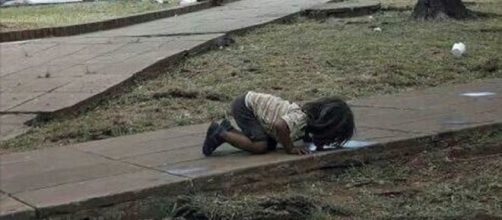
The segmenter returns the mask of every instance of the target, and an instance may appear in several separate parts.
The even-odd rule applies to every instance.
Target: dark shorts
[[[272,137],[267,134],[265,129],[263,128],[251,109],[248,108],[245,104],[245,98],[246,94],[242,94],[244,95],[239,96],[233,101],[232,108],[232,114],[238,126],[241,130],[243,134],[252,140],[253,142],[266,141],[269,150],[275,150],[277,145],[277,141],[275,141]]]

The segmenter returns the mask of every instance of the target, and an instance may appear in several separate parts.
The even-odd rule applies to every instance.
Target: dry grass
[[[500,131],[492,134],[477,136],[471,140],[465,140],[464,143],[440,150],[434,148],[411,157],[379,162],[349,169],[342,174],[329,176],[323,180],[292,185],[283,192],[300,194],[305,193],[318,196],[330,202],[343,206],[359,217],[365,218],[382,217],[431,217],[440,218],[457,216],[466,218],[473,214],[481,214],[502,217],[502,135]]]
[[[2,32],[8,31],[38,28],[60,26],[83,23],[91,22],[114,18],[142,12],[152,11],[175,6],[174,0],[172,3],[161,4],[148,0],[141,1],[129,0],[106,1],[102,1],[93,2],[66,4],[43,5],[37,6],[25,6],[0,8],[0,26]]]
[[[236,44],[189,59],[155,79],[137,83],[130,92],[112,100],[107,101],[91,111],[85,112],[75,118],[62,118],[43,123],[26,134],[0,144],[3,151],[15,151],[67,144],[171,127],[206,122],[224,117],[232,98],[248,90],[272,93],[293,101],[311,100],[322,96],[340,95],[349,99],[377,94],[390,93],[456,83],[470,82],[476,79],[502,77],[501,33],[502,17],[492,17],[474,20],[457,21],[449,20],[429,22],[417,22],[409,20],[410,12],[387,11],[376,14],[371,22],[366,18],[343,20],[329,20],[322,22],[301,18],[286,24],[272,24],[235,38]],[[450,53],[451,45],[459,40],[467,44],[468,54],[461,58],[455,58]],[[479,10],[496,10],[502,14],[502,2],[479,4]],[[373,32],[375,26],[382,27],[382,32]]]

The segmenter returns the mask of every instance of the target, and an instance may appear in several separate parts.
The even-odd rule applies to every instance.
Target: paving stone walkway
[[[262,182],[268,179],[277,180],[283,177],[304,173],[324,167],[333,167],[342,161],[342,156],[352,159],[388,151],[402,153],[433,142],[443,135],[463,131],[467,129],[483,131],[480,127],[502,126],[502,79],[490,79],[472,83],[410,92],[400,94],[377,96],[351,101],[357,123],[357,134],[344,150],[321,152],[306,156],[287,155],[280,151],[263,155],[251,155],[225,145],[218,149],[213,157],[204,157],[200,152],[207,124],[182,127],[79,144],[70,146],[9,154],[0,156],[0,219],[27,219],[33,217],[59,216],[83,219],[94,216],[107,215],[118,217],[130,217],[140,212],[139,204],[133,202],[154,196],[163,195],[181,194],[192,191],[211,190],[223,190],[230,187]]]
[[[93,99],[97,99],[127,83],[132,77],[143,74],[157,67],[177,62],[180,58],[189,53],[194,53],[216,43],[229,32],[264,24],[298,12],[315,4],[321,3],[328,0],[243,0],[205,10],[112,30],[76,36],[33,40],[18,42],[0,43],[0,115],[10,115],[0,117],[0,140],[16,135],[26,129],[25,123],[39,114],[47,114],[75,110]]]

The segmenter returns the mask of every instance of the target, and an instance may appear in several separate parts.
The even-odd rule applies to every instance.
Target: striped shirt
[[[301,109],[299,105],[269,94],[258,93],[250,91],[246,94],[245,101],[246,107],[250,108],[262,126],[269,135],[275,139],[278,140],[276,128],[272,125],[280,118],[284,120],[289,127],[291,140],[294,141],[301,139],[305,133],[304,132],[306,125],[306,114]]]

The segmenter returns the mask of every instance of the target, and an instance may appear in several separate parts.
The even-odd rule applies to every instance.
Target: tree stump
[[[412,16],[413,18],[418,19],[429,20],[427,19],[445,18],[464,19],[470,17],[470,12],[464,5],[461,0],[418,0],[418,1],[414,8]]]

